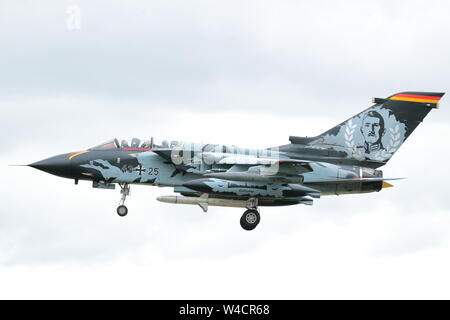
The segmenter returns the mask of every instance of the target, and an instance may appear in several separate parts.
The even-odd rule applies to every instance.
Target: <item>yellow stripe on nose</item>
[[[69,160],[73,159],[75,157],[85,153],[89,152],[91,151],[87,150],[85,151],[81,151],[73,154],[68,157]]]

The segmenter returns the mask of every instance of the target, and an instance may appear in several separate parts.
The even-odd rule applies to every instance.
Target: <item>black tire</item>
[[[240,220],[241,227],[245,230],[250,231],[256,228],[260,221],[260,216],[259,212],[255,209],[250,209],[245,211]]]
[[[122,217],[126,216],[128,212],[128,210],[126,206],[122,205],[121,205],[117,207],[117,214]]]

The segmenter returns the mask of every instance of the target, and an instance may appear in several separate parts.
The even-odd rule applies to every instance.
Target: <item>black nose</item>
[[[62,154],[30,164],[29,166],[48,173],[59,176],[69,178],[73,177],[73,169],[68,157],[71,154]]]

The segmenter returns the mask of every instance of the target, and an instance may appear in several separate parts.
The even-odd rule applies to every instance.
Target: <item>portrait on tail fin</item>
[[[344,158],[361,161],[367,160],[382,163],[386,163],[422,121],[432,108],[436,108],[444,93],[434,92],[414,92],[410,91],[395,94],[385,98],[374,98],[374,105],[336,126],[315,137],[306,139],[299,137],[292,137],[291,143],[304,144],[311,148],[318,149],[328,156],[340,152],[344,153]]]
[[[397,150],[407,137],[407,126],[405,122],[397,118],[395,112],[390,108],[382,104],[373,106],[366,110],[324,133],[311,142],[309,145],[316,148],[327,148],[339,151],[344,150],[347,154],[347,158],[351,158],[359,160],[364,160],[387,161]]]
[[[385,108],[381,105],[370,108],[365,112],[356,116],[348,121],[340,130],[336,136],[343,136],[350,157],[360,160],[364,160],[387,161],[397,150],[405,139],[406,135],[406,125],[397,119],[391,109]],[[350,130],[351,134],[348,134]]]
[[[370,154],[384,149],[382,142],[382,138],[385,133],[385,129],[384,120],[382,116],[376,111],[369,111],[364,115],[361,127],[360,128],[362,134],[364,138],[364,146],[360,146],[357,148],[364,148],[365,154]]]

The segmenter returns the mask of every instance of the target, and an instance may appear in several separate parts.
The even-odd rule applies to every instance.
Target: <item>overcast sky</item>
[[[450,206],[448,201],[449,111],[448,95],[441,100],[441,108],[433,111],[383,169],[386,177],[408,177],[377,194],[322,197],[312,207],[300,206],[261,209],[261,224],[252,232],[244,232],[239,225],[241,209],[213,207],[205,215],[199,207],[157,203],[156,196],[173,194],[170,188],[134,186],[126,203],[130,213],[123,219],[114,212],[120,199],[119,191],[92,189],[90,183],[66,180],[26,167],[9,167],[8,164],[26,164],[57,154],[82,150],[115,137],[156,137],[238,145],[244,147],[267,147],[288,143],[288,135],[312,136],[320,133],[368,107],[372,97],[385,97],[400,91],[447,92],[450,86],[450,4],[446,1],[48,1],[5,1],[0,1],[0,173],[2,177],[0,220],[0,298],[274,298],[450,298]],[[73,28],[71,12],[80,10],[80,28]]]

